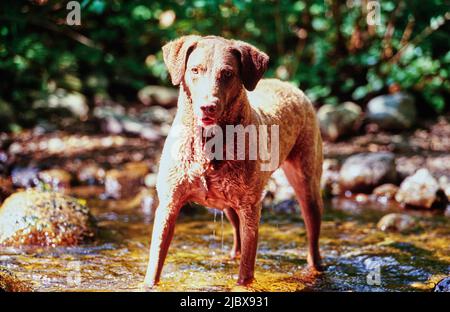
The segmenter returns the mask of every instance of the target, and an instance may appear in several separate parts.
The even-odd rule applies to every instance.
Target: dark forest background
[[[67,1],[40,0],[36,1],[0,1],[0,114],[3,119],[2,126],[12,130],[33,124],[37,113],[32,104],[60,89],[83,94],[91,106],[98,102],[111,99],[124,105],[138,101],[137,92],[146,85],[168,85],[167,72],[162,60],[161,47],[165,42],[184,34],[212,34],[248,41],[271,55],[270,68],[265,77],[275,77],[296,82],[316,104],[335,104],[345,101],[354,101],[363,107],[373,96],[401,90],[414,94],[419,109],[426,115],[442,114],[449,110],[450,39],[449,22],[450,17],[449,2],[442,0],[380,1],[380,25],[369,25],[366,19],[371,1],[291,0],[224,1],[187,0],[169,1],[136,0],[132,1],[81,0],[81,26],[66,25]]]

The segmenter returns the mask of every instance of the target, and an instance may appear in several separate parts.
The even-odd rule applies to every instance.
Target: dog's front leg
[[[156,211],[153,228],[150,251],[148,267],[144,283],[145,287],[152,287],[158,283],[171,240],[172,240],[173,236],[177,217],[182,206],[182,202],[169,201],[171,202],[160,203]]]
[[[238,285],[248,285],[253,281],[258,239],[258,231],[261,209],[261,203],[253,206],[240,208],[237,212],[239,217],[239,221],[241,237],[241,255],[239,272]]]

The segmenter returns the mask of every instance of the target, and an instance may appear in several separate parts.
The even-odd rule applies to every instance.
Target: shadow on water
[[[405,234],[380,232],[376,227],[376,222],[385,214],[400,209],[395,207],[376,207],[371,204],[342,200],[327,203],[323,220],[321,240],[321,249],[326,270],[319,274],[310,273],[306,268],[306,233],[300,216],[275,215],[271,213],[264,213],[262,217],[256,275],[256,281],[249,291],[408,291],[433,289],[435,280],[450,273],[450,230],[448,226],[448,218],[438,214],[410,212],[419,220],[415,230]],[[146,267],[151,230],[151,222],[140,210],[118,209],[111,210],[96,206],[94,201],[91,206],[100,230],[98,240],[93,244],[69,248],[30,248],[24,249],[2,248],[0,252],[0,265],[14,272],[22,280],[30,282],[36,291],[140,291]],[[238,261],[229,259],[228,255],[232,241],[232,230],[229,224],[205,210],[204,214],[179,218],[174,239],[165,266],[161,285],[154,291],[221,291],[234,290],[238,269]]]

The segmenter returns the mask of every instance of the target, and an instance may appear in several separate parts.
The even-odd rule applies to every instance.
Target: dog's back
[[[302,91],[291,83],[281,81],[277,79],[262,79],[258,84],[255,90],[251,92],[247,92],[248,99],[250,104],[257,116],[257,120],[262,124],[269,125],[279,125],[280,153],[280,160],[284,160],[299,139],[304,135],[313,136],[318,129],[314,113],[314,109],[310,101]]]

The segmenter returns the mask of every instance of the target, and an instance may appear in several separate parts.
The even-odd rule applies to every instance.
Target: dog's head
[[[266,71],[269,59],[267,55],[251,45],[241,41],[229,40],[220,37],[212,36],[203,37],[191,35],[182,37],[166,44],[162,49],[165,62],[174,85],[183,83],[192,100],[194,114],[199,125],[204,126],[212,125],[220,121],[225,111],[233,109],[232,105],[238,97],[244,87],[250,91],[254,90],[258,82]]]

